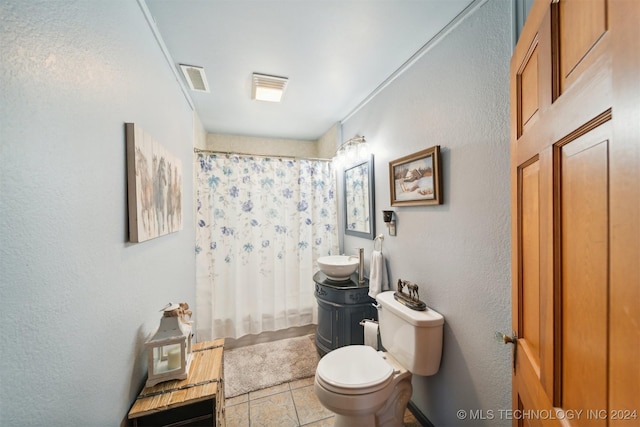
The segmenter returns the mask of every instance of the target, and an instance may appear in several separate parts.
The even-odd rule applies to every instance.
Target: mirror
[[[374,201],[374,173],[373,154],[368,160],[362,161],[344,169],[345,226],[345,234],[366,238],[373,239],[375,234]]]

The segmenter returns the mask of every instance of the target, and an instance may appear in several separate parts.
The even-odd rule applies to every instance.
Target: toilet
[[[315,393],[323,406],[336,414],[334,426],[339,427],[381,427],[402,426],[405,409],[412,393],[411,374],[423,376],[434,375],[439,369],[442,350],[443,316],[430,308],[425,311],[415,311],[395,300],[393,290],[377,294],[379,317],[379,332],[385,352],[363,345],[350,345],[333,350],[324,356],[318,363],[314,384]]]

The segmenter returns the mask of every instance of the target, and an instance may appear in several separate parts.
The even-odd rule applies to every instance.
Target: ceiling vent
[[[193,91],[204,92],[210,92],[208,84],[204,70],[204,68],[195,66],[180,64],[180,67],[189,86]]]
[[[287,85],[288,79],[289,78],[253,73],[252,80],[252,99],[271,102],[280,102]]]

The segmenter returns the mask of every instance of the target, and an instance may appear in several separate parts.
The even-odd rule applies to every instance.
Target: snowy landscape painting
[[[393,161],[389,163],[391,204],[393,206],[429,205],[442,203],[442,199],[440,183],[440,146],[436,146]]]

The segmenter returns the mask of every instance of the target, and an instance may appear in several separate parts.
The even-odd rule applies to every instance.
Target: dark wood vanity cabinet
[[[359,285],[357,275],[352,275],[350,281],[338,282],[329,280],[322,272],[317,272],[313,278],[315,285],[315,296],[318,303],[318,324],[316,334],[316,345],[319,353],[323,355],[336,348],[353,344],[364,344],[364,328],[359,323],[365,319],[377,320],[377,309],[372,305],[376,301],[368,295],[368,279],[361,285]]]

